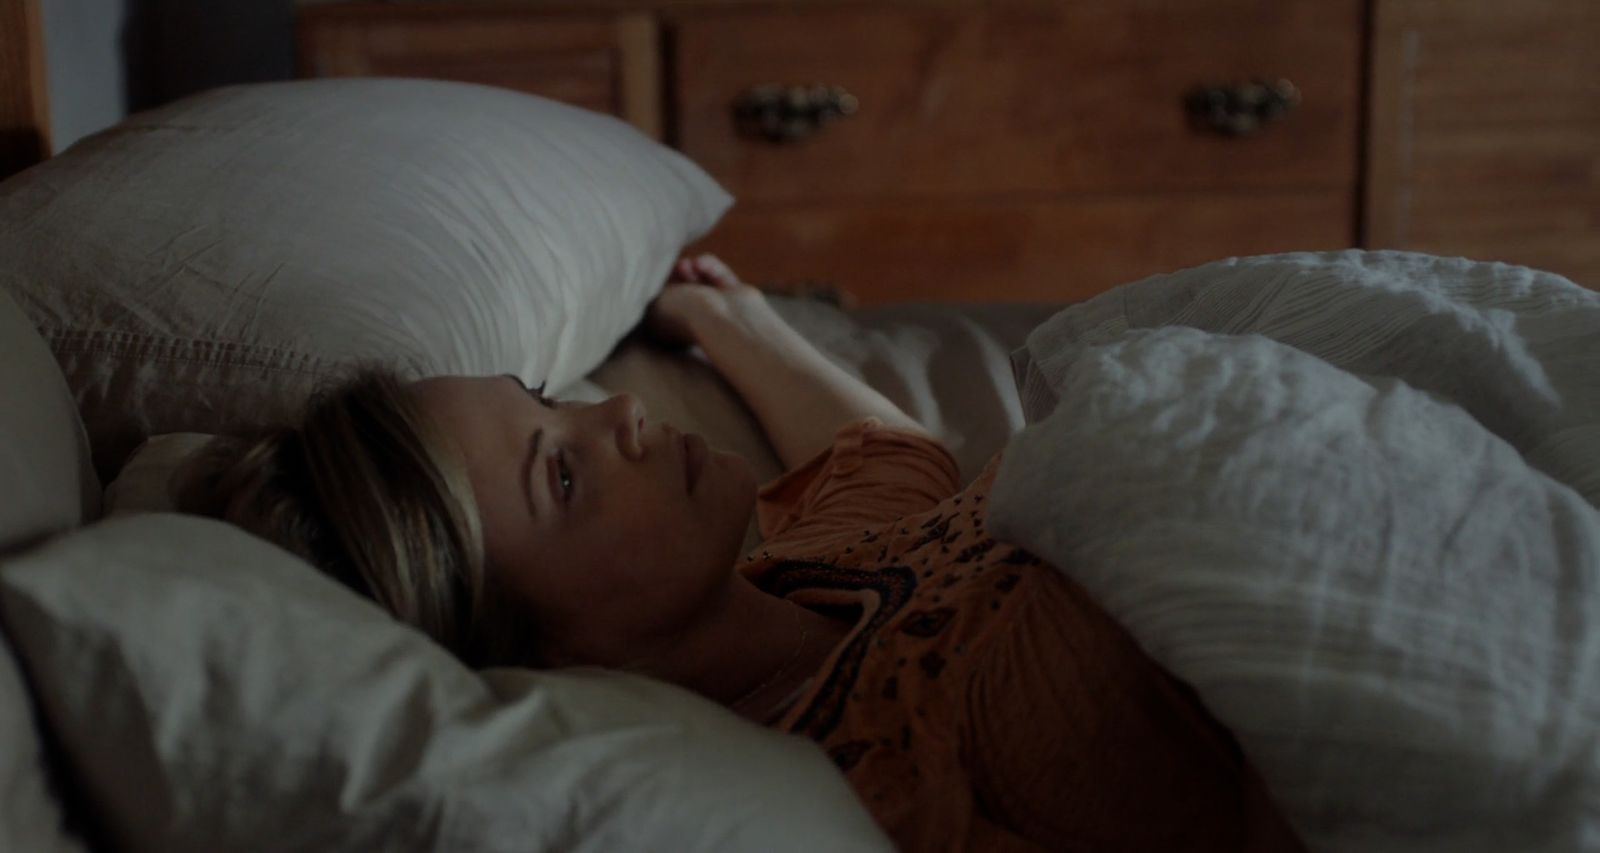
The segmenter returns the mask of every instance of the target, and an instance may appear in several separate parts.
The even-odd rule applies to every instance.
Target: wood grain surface
[[[1059,302],[1086,298],[1123,283],[1228,256],[1347,247],[1353,238],[1354,196],[1347,188],[1316,191],[1274,191],[1089,197],[1085,196],[904,201],[739,204],[708,237],[689,250],[716,251],[746,278],[778,287],[825,284],[849,294],[857,304],[925,301]]]
[[[48,157],[51,149],[43,38],[37,0],[0,0],[0,180]]]
[[[357,3],[308,7],[297,18],[298,71],[303,76],[381,76],[431,78],[481,83],[547,97],[626,119],[655,139],[662,136],[660,40],[655,17],[645,12],[594,13],[566,11],[529,15],[526,7],[515,3],[435,3],[407,4]]]
[[[1372,53],[1373,72],[1364,243],[1375,248],[1399,248],[1524,264],[1561,273],[1589,287],[1600,287],[1600,28],[1600,3],[1593,0],[1520,0],[1514,4],[1474,0],[1383,0],[1378,6]]]
[[[940,198],[998,193],[1171,191],[1348,187],[1355,180],[1360,121],[1361,3],[1356,0],[1220,0],[1188,4],[1124,0],[1113,3],[1059,3],[1049,6],[997,5],[974,9],[788,7],[680,13],[670,28],[676,50],[677,140],[682,149],[744,200],[907,197]],[[860,99],[859,113],[836,121],[805,141],[779,145],[736,135],[728,106],[741,91],[762,84],[838,84]],[[1291,79],[1303,92],[1303,105],[1253,135],[1231,138],[1192,126],[1183,107],[1185,94],[1198,87],[1280,76]]]
[[[614,112],[683,150],[731,189],[740,202],[704,244],[764,280],[832,281],[863,300],[1076,298],[1145,274],[1235,254],[1367,245],[1505,260],[1551,269],[1593,285],[1600,277],[1600,56],[1597,0],[1106,0],[489,0],[302,5],[300,20],[365,19],[369,34],[324,47],[302,27],[305,73],[419,74],[496,83]],[[779,145],[736,134],[730,108],[740,92],[760,84],[840,84],[859,99],[861,109],[800,143]],[[1257,78],[1290,78],[1304,95],[1300,108],[1255,134],[1233,139],[1198,129],[1181,108],[1187,90]],[[408,32],[377,37],[385,20]]]

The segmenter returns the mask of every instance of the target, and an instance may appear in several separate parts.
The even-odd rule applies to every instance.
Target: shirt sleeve
[[[849,423],[836,432],[832,445],[798,467],[764,485],[758,492],[757,515],[763,536],[825,534],[888,522],[932,507],[961,490],[959,468],[949,451],[937,439],[885,426],[879,419],[871,417]]]

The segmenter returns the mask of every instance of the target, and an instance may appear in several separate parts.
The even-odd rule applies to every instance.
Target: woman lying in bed
[[[985,533],[985,503],[997,462],[964,489],[949,451],[889,401],[827,360],[713,257],[682,261],[648,315],[645,328],[664,343],[697,345],[755,413],[789,472],[759,488],[746,461],[651,419],[628,394],[592,405],[557,402],[509,377],[436,377],[408,385],[383,372],[366,374],[312,403],[299,427],[219,447],[188,501],[292,549],[477,665],[600,665],[644,674],[689,688],[760,724],[807,735],[824,747],[901,849],[1282,850],[1300,846],[1229,733],[1061,573]],[[766,539],[755,553],[738,552],[753,511]]]

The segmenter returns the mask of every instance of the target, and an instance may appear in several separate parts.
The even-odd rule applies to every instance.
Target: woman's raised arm
[[[830,361],[777,314],[758,289],[742,283],[714,256],[681,260],[674,272],[674,279],[651,306],[646,321],[649,332],[666,342],[698,345],[712,365],[729,381],[756,415],[786,468],[794,468],[828,446],[839,426],[869,416],[879,418],[885,425],[925,434],[926,430],[887,398]]]

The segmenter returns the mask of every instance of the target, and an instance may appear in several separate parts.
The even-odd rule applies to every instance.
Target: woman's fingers
[[[719,289],[731,289],[741,284],[737,275],[719,258],[710,254],[702,254],[694,257],[680,257],[674,265],[668,279],[667,284],[689,283],[710,285]]]
[[[702,254],[695,259],[697,269],[706,281],[725,288],[734,286],[740,283],[736,274],[719,258],[710,254]]]
[[[687,257],[681,257],[676,263],[668,280],[669,284],[683,282],[696,283],[700,281],[698,272],[693,261]]]

